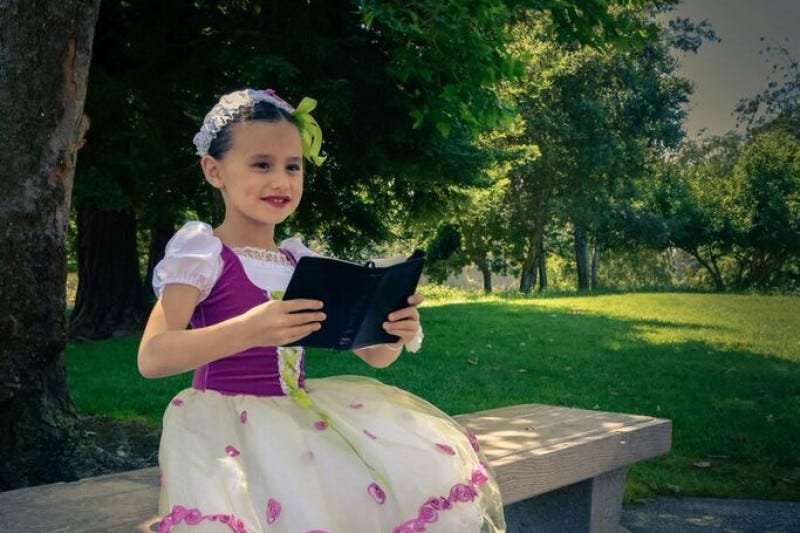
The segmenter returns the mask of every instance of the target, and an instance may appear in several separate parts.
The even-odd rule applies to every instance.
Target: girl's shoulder
[[[223,265],[221,256],[222,242],[213,233],[211,226],[201,221],[189,221],[184,224],[167,243],[164,256],[154,269],[153,276],[153,289],[159,297],[164,287],[169,284],[184,284],[197,287],[201,292],[201,300],[206,297],[221,273]]]
[[[222,243],[219,238],[213,234],[213,230],[209,224],[201,221],[187,221],[173,236],[168,243],[165,250],[165,255],[180,253],[188,253],[207,252],[219,254],[222,248]]]

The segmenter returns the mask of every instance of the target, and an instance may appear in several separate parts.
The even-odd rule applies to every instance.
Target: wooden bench
[[[638,461],[667,453],[670,449],[671,421],[649,417],[533,404],[526,404],[457,416],[458,420],[475,433],[498,480],[506,509],[509,533],[558,532],[618,532],[626,467]],[[75,482],[39,486],[0,493],[0,530],[31,533],[51,533],[67,531],[86,533],[111,533],[154,531],[158,494],[158,468],[145,469],[91,478]]]

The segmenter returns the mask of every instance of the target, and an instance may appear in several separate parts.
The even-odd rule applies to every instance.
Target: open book
[[[327,319],[322,322],[322,328],[291,344],[339,350],[350,350],[371,345],[396,342],[399,338],[389,334],[381,327],[390,312],[409,306],[407,300],[416,290],[424,264],[424,251],[418,250],[408,259],[375,260],[362,264],[321,256],[306,256],[299,260],[283,297],[284,300],[303,298],[322,300]]]

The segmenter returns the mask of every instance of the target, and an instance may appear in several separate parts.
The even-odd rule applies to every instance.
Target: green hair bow
[[[322,136],[321,128],[310,113],[317,106],[317,102],[314,98],[304,97],[293,113],[295,119],[299,130],[301,134],[302,142],[303,155],[317,166],[319,166],[325,161],[326,157],[320,155]]]

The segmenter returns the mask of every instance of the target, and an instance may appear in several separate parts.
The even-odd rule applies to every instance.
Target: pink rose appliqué
[[[227,445],[225,448],[225,452],[228,456],[233,457],[240,455],[240,451],[238,449],[231,445]]]
[[[247,410],[242,410],[240,414],[239,419],[241,423],[246,423],[247,421],[247,417],[248,415]]]
[[[436,509],[432,506],[426,504],[419,508],[418,514],[418,519],[424,522],[428,523],[435,522],[438,517],[438,513]]]
[[[469,502],[473,501],[477,493],[471,486],[463,483],[460,483],[453,486],[450,492],[449,499],[454,502]]]
[[[178,398],[176,398],[171,401],[172,406],[181,407],[183,404],[184,403],[182,399]]]
[[[362,407],[363,407],[363,403],[359,402],[354,402],[349,404],[349,407],[354,409],[358,409]]]
[[[455,450],[450,445],[443,443],[436,443],[436,446],[441,450],[447,454],[452,456],[456,454]]]
[[[373,482],[368,487],[368,492],[370,495],[377,503],[382,504],[385,502],[386,498],[385,492],[383,490],[380,486]]]
[[[366,436],[373,440],[376,440],[377,438],[373,433],[366,429],[364,429],[363,432]]]
[[[202,520],[203,516],[199,509],[194,508],[188,510],[184,516],[184,520],[187,525],[195,525],[199,524]]]
[[[481,485],[485,484],[488,480],[487,472],[482,465],[478,465],[473,469],[471,477],[471,482],[475,485]]]
[[[467,432],[467,437],[473,449],[476,453],[480,451],[480,447],[479,443],[475,434],[470,431]]]
[[[323,420],[319,420],[315,422],[314,423],[314,427],[318,430],[323,430],[327,428],[328,424]]]
[[[279,516],[281,511],[281,504],[276,500],[270,497],[267,503],[267,523],[271,524],[275,522]]]

